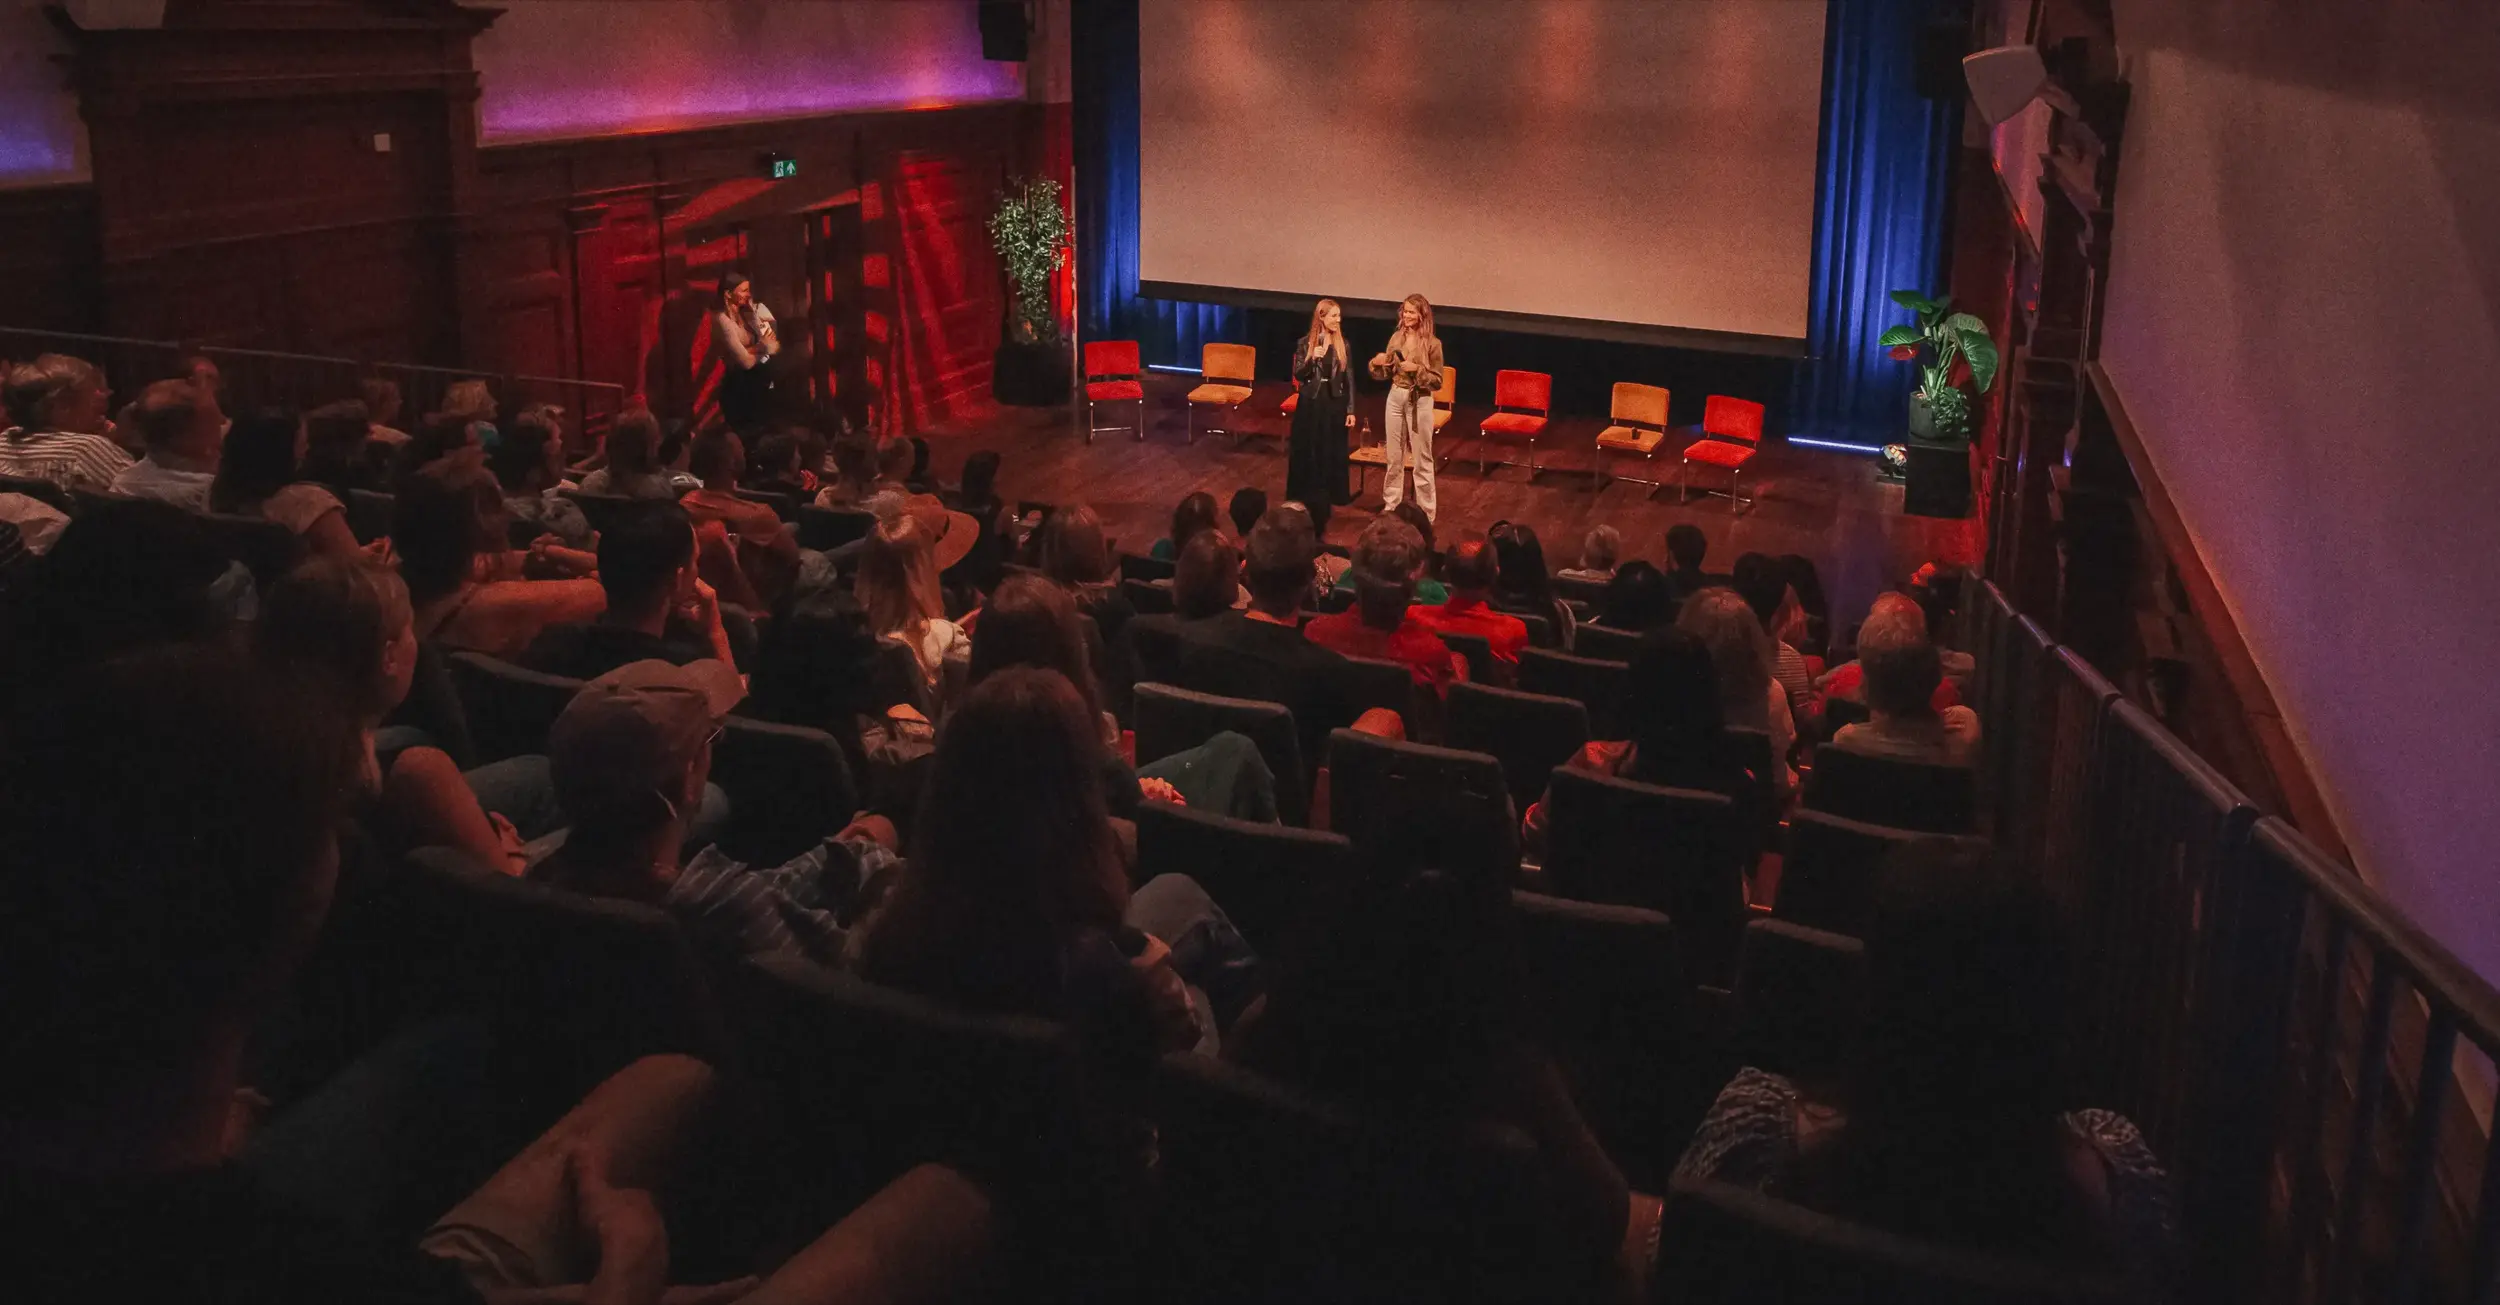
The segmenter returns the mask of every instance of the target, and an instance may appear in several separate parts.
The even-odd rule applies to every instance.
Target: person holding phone
[[[1346,470],[1348,431],[1355,423],[1351,410],[1351,375],[1339,304],[1323,297],[1315,307],[1309,330],[1298,346],[1293,369],[1298,399],[1292,422],[1286,498],[1303,503],[1322,537],[1334,506],[1348,501]]]
[[[1393,511],[1405,498],[1405,485],[1401,470],[1407,457],[1412,455],[1413,495],[1428,519],[1437,519],[1433,446],[1435,397],[1444,377],[1444,353],[1435,333],[1432,307],[1421,294],[1408,295],[1400,304],[1397,329],[1384,349],[1368,361],[1372,378],[1391,382],[1384,425],[1385,453],[1383,515]]]
[[[712,323],[714,350],[724,365],[717,398],[722,420],[733,430],[752,433],[767,415],[773,382],[769,365],[779,351],[775,320],[769,308],[755,299],[750,279],[740,271],[726,272],[718,283]]]

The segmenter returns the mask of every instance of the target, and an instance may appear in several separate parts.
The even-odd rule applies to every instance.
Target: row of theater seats
[[[550,1073],[571,1086],[650,1050],[691,1050],[737,1069],[787,1138],[794,1172],[840,1172],[856,1191],[931,1157],[966,1160],[1009,1173],[1055,1175],[1037,1207],[1059,1212],[1030,1244],[1072,1281],[1225,1299],[1571,1299],[1596,1289],[1555,1252],[1561,1239],[1527,1139],[1497,1130],[1422,1134],[1225,1064],[1181,1055],[1112,1075],[1081,1057],[1068,1031],[1046,1021],[977,1015],[800,963],[701,955],[666,913],[506,879],[427,852],[414,858],[381,944],[361,948],[377,971],[432,975],[551,1051]],[[1778,915],[1749,914],[1742,879],[1754,851],[1734,801],[1556,767],[1587,734],[1588,702],[1486,686],[1457,687],[1445,747],[1337,731],[1328,739],[1328,829],[1252,823],[1162,803],[1140,809],[1135,874],[1196,877],[1263,954],[1284,950],[1370,861],[1397,856],[1519,883],[1516,802],[1551,784],[1551,839],[1533,886],[1509,889],[1532,1008],[1588,1119],[1637,1188],[1667,1192],[1659,1293],[1671,1300],[2104,1299],[2099,1283],[2040,1281],[2030,1270],[1895,1240],[1756,1194],[1666,1176],[1704,1107],[1738,1064],[1828,1080],[1852,1029],[1861,950],[1853,937],[1876,862],[1911,832],[1815,808],[1817,799],[1858,801],[1888,816],[1901,811],[1899,775],[1847,778],[1851,761],[1827,750],[1788,829]],[[768,862],[832,831],[853,807],[844,750],[829,734],[732,718],[715,769],[735,809],[734,853]],[[1219,699],[1150,682],[1139,687],[1137,739],[1141,761],[1234,727],[1276,753],[1283,792],[1302,788],[1290,713],[1278,704]],[[530,749],[578,685],[459,653],[451,672],[489,753]],[[1116,1120],[1150,1120],[1157,1168],[1150,1226],[1105,1233],[1115,1193],[1094,1149]]]

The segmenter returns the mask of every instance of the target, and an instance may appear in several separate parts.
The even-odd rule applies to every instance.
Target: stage
[[[1595,495],[1590,488],[1595,435],[1607,423],[1595,417],[1556,415],[1539,450],[1540,473],[1498,465],[1482,476],[1472,461],[1449,461],[1439,475],[1437,533],[1442,539],[1508,519],[1535,527],[1554,570],[1576,565],[1584,532],[1600,522],[1614,525],[1623,535],[1623,555],[1664,564],[1664,531],[1681,521],[1698,525],[1710,539],[1709,567],[1724,571],[1742,552],[1799,553],[1816,562],[1837,617],[1854,621],[1875,593],[1930,560],[1975,561],[1980,547],[1981,523],[1904,517],[1901,485],[1879,483],[1873,456],[1791,445],[1772,435],[1745,470],[1752,506],[1738,513],[1725,498],[1695,496],[1685,505],[1676,502],[1674,434],[1646,473],[1631,459],[1610,456],[1611,469],[1670,481],[1660,489],[1617,479]],[[1125,551],[1143,552],[1166,532],[1172,506],[1193,489],[1209,491],[1222,503],[1242,486],[1258,486],[1282,500],[1289,419],[1276,410],[1292,387],[1279,381],[1261,383],[1234,423],[1251,439],[1201,433],[1194,444],[1185,443],[1183,395],[1198,382],[1194,375],[1147,373],[1146,440],[1127,430],[1104,431],[1085,443],[1082,410],[987,407],[928,429],[935,470],[951,483],[968,453],[986,447],[1002,454],[999,491],[1009,501],[1092,504]],[[1353,503],[1334,513],[1327,542],[1350,545],[1379,511],[1381,478],[1374,467]],[[1472,431],[1488,409],[1462,402],[1435,451],[1473,456]],[[1381,396],[1362,392],[1356,410],[1379,428]],[[1103,408],[1100,420],[1127,422],[1136,408],[1125,404]],[[1725,472],[1700,467],[1695,484],[1725,485]],[[1496,455],[1525,461],[1524,445],[1495,445]]]

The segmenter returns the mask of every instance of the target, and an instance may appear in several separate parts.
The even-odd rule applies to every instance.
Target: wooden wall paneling
[[[260,4],[173,0],[162,29],[78,30],[69,22],[81,108],[89,129],[107,329],[123,334],[189,337],[258,348],[448,362],[460,351],[457,217],[466,198],[467,113],[476,88],[468,41],[494,18],[491,11],[362,0]]]
[[[102,299],[98,287],[101,253],[97,238],[95,199],[92,186],[81,184],[0,190],[0,324],[95,334],[103,328]]]

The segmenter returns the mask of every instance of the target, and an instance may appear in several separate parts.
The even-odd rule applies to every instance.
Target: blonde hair
[[[484,379],[466,379],[454,383],[446,390],[439,414],[474,422],[478,421],[493,422],[498,418],[498,405]]]
[[[1333,353],[1341,369],[1347,365],[1346,345],[1341,327],[1334,331],[1329,331],[1324,324],[1326,312],[1336,308],[1342,317],[1342,307],[1332,298],[1320,298],[1314,308],[1309,330],[1304,338],[1304,350],[1306,354],[1310,341],[1321,337],[1324,331],[1328,335]]]
[[[916,638],[932,621],[945,616],[932,540],[916,518],[904,513],[881,522],[865,539],[854,583],[854,594],[866,610],[872,631],[879,636],[901,634]]]

